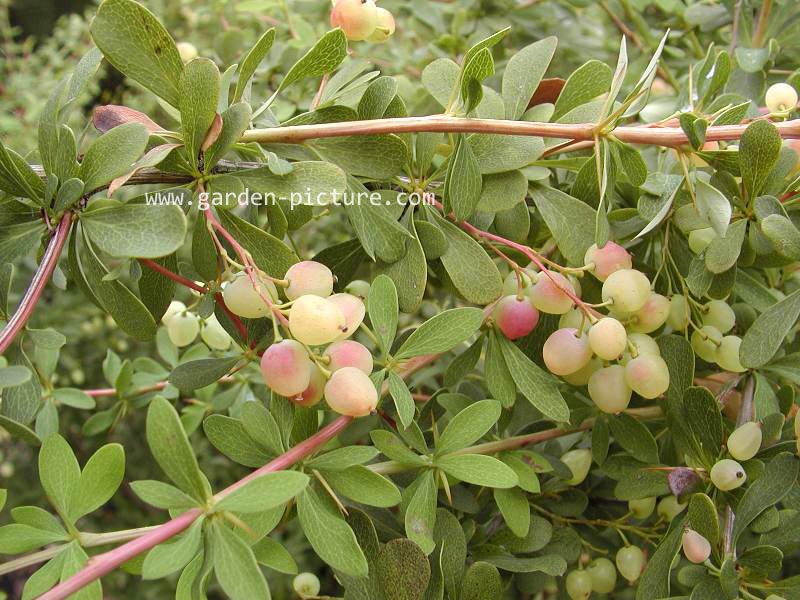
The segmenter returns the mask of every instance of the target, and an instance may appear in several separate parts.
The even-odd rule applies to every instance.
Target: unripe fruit
[[[716,354],[718,346],[721,344],[723,336],[719,330],[711,326],[705,326],[693,332],[691,338],[691,345],[697,355],[705,361],[711,363],[716,362]]]
[[[589,343],[589,337],[585,334],[580,334],[574,329],[568,328],[558,330],[551,334],[544,344],[542,349],[544,362],[549,370],[556,375],[566,375],[574,373],[585,366],[593,356]]]
[[[749,460],[755,456],[761,447],[763,437],[761,423],[752,421],[743,424],[732,432],[727,441],[728,450],[732,457],[739,461],[744,461]]]
[[[625,367],[625,381],[631,389],[644,398],[653,399],[666,392],[669,386],[669,371],[666,363],[661,357],[650,354],[641,354],[628,362]]]
[[[331,26],[341,28],[348,39],[355,41],[365,40],[375,31],[378,17],[377,8],[373,0],[337,0],[330,17]]]
[[[187,42],[178,42],[176,44],[181,60],[185,63],[189,62],[198,56],[198,51],[196,47],[191,43]]]
[[[514,340],[523,337],[531,332],[539,322],[539,312],[526,297],[520,299],[515,295],[509,295],[499,299],[492,312],[492,316],[497,326],[507,339]]]
[[[664,517],[667,521],[671,521],[676,516],[685,510],[688,504],[686,503],[680,503],[675,496],[670,495],[663,498],[657,505],[657,515]]]
[[[630,501],[629,502],[629,509],[635,518],[642,520],[647,519],[653,512],[655,510],[657,499],[656,497],[649,497]]]
[[[723,334],[728,332],[734,327],[736,320],[735,314],[733,310],[726,302],[719,300],[712,300],[705,305],[702,309],[703,313],[703,324],[714,327]]]
[[[338,339],[344,339],[350,337],[359,328],[362,323],[366,313],[366,308],[364,302],[356,296],[346,293],[338,293],[329,297],[327,300],[337,306],[342,313],[345,319],[345,329],[341,334]]]
[[[345,367],[333,373],[333,374],[325,386],[324,396],[331,409],[340,414],[356,417],[367,416],[376,409],[378,398],[377,390],[369,377],[360,370],[354,367]]]
[[[765,95],[765,104],[771,113],[776,113],[790,111],[794,109],[798,102],[798,94],[794,87],[786,83],[777,83],[769,87]]]
[[[683,552],[687,560],[695,564],[702,564],[710,557],[711,551],[711,546],[709,541],[703,536],[690,528],[686,528],[683,533],[682,544]]]
[[[650,335],[639,333],[628,333],[628,342],[636,348],[636,355],[649,354],[649,355],[660,356],[660,349],[656,341]],[[619,364],[626,365],[633,357],[629,349],[626,350]]]
[[[593,592],[605,594],[612,592],[616,586],[617,576],[616,566],[608,559],[601,557],[594,560],[589,564],[586,570],[591,579]]]
[[[172,318],[173,317],[178,314],[185,312],[187,308],[183,302],[175,300],[173,300],[168,307],[161,319],[162,324],[167,325]]]
[[[167,325],[167,330],[168,336],[174,345],[178,347],[185,347],[192,343],[196,338],[200,331],[200,322],[199,317],[195,314],[187,312],[183,312],[173,316],[169,321]]]
[[[586,600],[591,596],[592,590],[592,580],[588,572],[581,570],[575,570],[568,574],[565,581],[565,589],[571,600]]]
[[[582,386],[588,384],[592,375],[597,371],[603,367],[603,362],[597,358],[592,358],[584,367],[573,373],[562,376],[563,380],[568,383],[575,386]]]
[[[710,476],[713,484],[719,489],[723,491],[729,491],[737,488],[744,484],[747,477],[745,471],[739,463],[730,459],[722,459],[713,466],[710,472]]]
[[[394,33],[396,28],[395,20],[391,12],[383,8],[379,7],[377,9],[377,15],[376,30],[366,39],[371,42],[380,43],[387,41]]]
[[[324,297],[330,296],[333,290],[334,278],[330,269],[323,264],[313,261],[301,261],[291,266],[286,273],[285,278],[289,283],[284,292],[289,300],[295,300],[301,296],[309,294]]]
[[[630,401],[632,392],[625,379],[625,367],[618,364],[599,369],[591,376],[588,382],[588,389],[591,399],[600,410],[606,413],[616,414],[626,409]]]
[[[505,277],[502,290],[502,295],[517,295],[521,289],[526,290],[530,288],[536,281],[538,277],[535,265],[532,264],[521,270],[518,275],[516,271],[513,270]]]
[[[716,232],[712,228],[702,228],[691,231],[688,236],[688,244],[691,251],[695,254],[701,254],[717,236]]]
[[[223,291],[223,297],[226,305],[230,311],[241,317],[255,319],[270,315],[270,308],[264,300],[262,293],[268,299],[273,302],[277,299],[278,295],[274,284],[270,281],[259,281],[258,291],[247,274],[241,274],[232,281],[226,285]]]
[[[560,460],[569,467],[573,477],[565,482],[569,485],[578,485],[586,479],[590,469],[592,461],[592,454],[590,449],[573,449],[563,454]]]
[[[359,298],[363,301],[368,297],[371,287],[371,286],[368,282],[361,280],[352,280],[345,288],[345,292],[346,292]]]
[[[551,271],[544,271],[539,274],[535,284],[529,289],[529,295],[534,305],[539,311],[550,314],[563,314],[570,310],[573,305],[573,300],[562,290],[566,289],[574,293],[574,288],[567,278],[557,272]]]
[[[319,594],[321,587],[320,581],[315,574],[308,572],[303,572],[294,577],[292,584],[293,589],[301,598],[314,597]]]
[[[641,549],[635,546],[629,546],[620,549],[617,553],[616,558],[616,566],[622,576],[631,583],[639,579],[645,564],[645,559],[644,554]]]
[[[667,325],[676,331],[685,331],[689,323],[689,310],[688,303],[685,296],[677,294],[670,298],[669,314],[667,320]]]
[[[613,272],[605,281],[602,288],[602,298],[605,303],[611,300],[614,311],[622,313],[634,313],[643,307],[650,296],[650,282],[644,274],[634,269],[624,269]]]
[[[268,347],[261,358],[261,368],[263,377],[267,386],[279,395],[289,398],[295,397],[301,394],[308,388],[311,377],[313,364],[302,344],[295,340],[283,340]]]
[[[609,317],[604,317],[597,321],[589,330],[588,335],[591,349],[599,357],[606,360],[613,360],[622,355],[626,347],[627,337],[627,333],[624,326],[616,319]]]
[[[349,340],[343,340],[332,343],[324,352],[324,356],[329,357],[328,369],[333,372],[345,367],[355,367],[368,375],[372,373],[373,367],[373,357],[369,350],[363,345],[355,341]]]
[[[614,272],[623,269],[632,269],[632,263],[631,255],[621,246],[613,242],[607,242],[602,248],[598,248],[596,244],[592,244],[586,251],[584,261],[586,265],[594,263],[594,267],[591,271],[600,281],[604,281]]]
[[[633,315],[630,327],[634,332],[649,333],[655,331],[665,323],[670,313],[670,301],[665,297],[656,293],[651,293],[645,305]]]
[[[307,388],[298,396],[292,397],[291,400],[297,405],[305,407],[310,407],[319,403],[324,394],[324,389],[327,379],[317,365],[312,363],[310,380]]]
[[[201,334],[201,338],[209,348],[223,351],[228,349],[232,343],[232,339],[226,330],[222,326],[214,314],[211,314],[203,323]]]
[[[740,362],[739,356],[742,339],[737,336],[725,336],[718,347],[716,348],[715,359],[718,365],[727,371],[732,372],[741,373],[747,370]]]
[[[582,310],[578,308],[573,308],[559,317],[559,328],[571,328],[586,332],[590,329],[591,323]]]
[[[313,346],[329,343],[339,338],[346,329],[345,317],[339,307],[328,299],[312,295],[305,295],[295,300],[289,312],[289,328],[295,338],[302,343]]]

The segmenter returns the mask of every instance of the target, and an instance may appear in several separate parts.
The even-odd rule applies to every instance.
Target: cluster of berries
[[[374,0],[336,0],[331,13],[330,21],[332,26],[341,28],[349,40],[356,41],[384,42],[395,33],[395,21],[392,13],[381,7],[377,7]]]

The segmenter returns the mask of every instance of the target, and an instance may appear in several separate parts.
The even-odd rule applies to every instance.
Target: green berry
[[[301,598],[314,597],[319,594],[321,587],[320,581],[315,574],[308,572],[304,572],[297,575],[293,580],[292,585],[294,590]]]
[[[627,339],[627,333],[624,326],[616,319],[609,317],[605,317],[598,320],[590,329],[588,335],[591,348],[594,353],[599,357],[606,360],[612,360],[616,359],[622,355],[626,347]]]
[[[723,301],[719,300],[712,300],[702,307],[703,317],[703,324],[714,327],[723,334],[728,332],[734,327],[736,320],[735,314],[730,305]]]
[[[689,323],[689,310],[688,303],[685,296],[677,294],[670,298],[669,314],[667,318],[667,325],[676,331],[685,331]]]
[[[638,270],[630,269],[622,269],[612,273],[605,281],[602,288],[602,298],[604,302],[611,302],[615,313],[633,313],[644,307],[651,293],[650,282],[646,276]]]
[[[572,600],[586,600],[591,596],[592,590],[592,580],[588,572],[581,570],[576,570],[569,573],[566,578],[566,592]]]
[[[741,364],[739,356],[742,339],[737,336],[729,336],[722,337],[720,344],[716,350],[715,357],[718,365],[727,371],[738,373],[745,372],[747,369]]]
[[[717,349],[721,343],[723,336],[721,332],[714,327],[706,325],[692,333],[691,340],[692,347],[697,355],[705,361],[711,363],[716,362],[716,355]]]
[[[641,549],[635,546],[629,546],[620,549],[617,553],[616,558],[616,565],[619,572],[624,578],[630,582],[634,582],[638,580],[641,574],[645,564],[645,559],[644,554]]]
[[[594,560],[589,564],[586,570],[591,578],[593,592],[605,594],[612,592],[616,586],[617,576],[617,571],[613,562],[606,558],[601,557]]]
[[[570,485],[578,485],[585,480],[589,472],[592,462],[592,454],[590,449],[574,449],[566,452],[560,459],[570,470],[573,476],[566,483]]]
[[[737,488],[744,484],[747,478],[745,471],[739,463],[731,459],[722,459],[713,466],[710,472],[710,476],[713,484],[719,489],[723,491],[729,491]]]
[[[664,517],[667,521],[671,521],[676,516],[685,510],[688,504],[686,503],[680,503],[675,496],[670,495],[663,498],[657,505],[657,515]]]
[[[631,399],[632,391],[626,382],[625,373],[625,367],[618,365],[610,365],[594,372],[588,380],[588,391],[592,400],[601,411],[611,414],[616,414],[626,409]]]
[[[642,520],[647,519],[653,512],[655,510],[657,499],[656,497],[649,497],[630,501],[629,502],[629,509],[635,518]]]

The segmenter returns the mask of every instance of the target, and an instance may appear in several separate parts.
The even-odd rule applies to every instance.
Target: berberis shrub
[[[240,29],[240,14],[217,3],[192,16],[191,24],[223,32],[209,50],[202,39],[176,41],[155,15],[135,0],[103,0],[90,24],[92,47],[56,85],[39,110],[38,150],[0,146],[0,426],[3,431],[0,544],[2,584],[12,598],[229,597],[238,600],[331,597],[359,600],[491,600],[505,598],[800,599],[800,505],[797,388],[800,383],[800,192],[795,47],[800,8],[790,1],[565,3],[386,3],[392,11],[369,0],[338,0],[330,7],[238,2],[267,16]],[[574,69],[576,49],[525,26],[551,10],[573,24],[604,18],[598,48],[616,26],[623,33],[615,68],[594,58]],[[129,105],[86,106],[85,90],[116,69],[127,79]],[[522,32],[493,27],[505,11],[519,11]],[[249,193],[268,198],[262,205],[239,205]],[[249,51],[234,49],[259,27]]]

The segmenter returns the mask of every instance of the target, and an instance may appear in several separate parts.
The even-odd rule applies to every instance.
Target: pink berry
[[[324,351],[324,356],[330,357],[330,361],[328,365],[328,369],[333,372],[346,367],[355,367],[368,375],[372,373],[373,367],[373,358],[371,353],[364,345],[352,340],[342,340],[333,343]]]
[[[550,314],[563,314],[569,311],[573,305],[573,301],[565,290],[574,294],[574,289],[569,280],[558,272],[550,271],[543,271],[537,275],[536,283],[529,290],[529,296],[533,304],[539,311]]]
[[[309,358],[303,345],[294,340],[283,340],[270,346],[264,353],[261,360],[262,375],[267,386],[279,395],[290,398],[300,395],[308,388],[311,378],[313,364]]]
[[[316,405],[322,399],[324,392],[324,387],[327,381],[323,373],[316,365],[312,365],[310,381],[308,387],[298,396],[292,398],[295,404],[305,407],[310,407]]]
[[[572,328],[563,328],[552,333],[546,341],[543,347],[543,357],[548,370],[557,375],[568,375],[574,373],[585,366],[593,358],[588,336],[584,333],[578,334],[577,330]]]
[[[346,293],[338,293],[329,297],[328,300],[339,308],[345,318],[346,328],[339,337],[338,339],[344,339],[350,337],[359,327],[363,321],[366,313],[366,308],[364,302],[357,296]]]
[[[584,260],[586,265],[593,264],[592,273],[601,281],[605,281],[606,278],[614,272],[621,269],[632,269],[632,263],[631,256],[621,245],[608,241],[602,248],[598,248],[596,244],[592,244],[586,252]]]
[[[333,290],[334,278],[332,273],[328,267],[315,261],[302,261],[291,266],[287,272],[285,278],[289,283],[284,292],[289,300],[294,300],[304,295],[309,294],[324,297],[330,296]]]
[[[327,402],[331,409],[340,414],[355,417],[367,416],[374,411],[377,405],[378,397],[376,388],[368,376],[355,367],[345,367],[333,373],[333,374],[325,386],[324,394]]]
[[[521,299],[514,295],[509,295],[502,298],[495,306],[492,313],[495,322],[500,330],[508,339],[513,340],[523,337],[531,332],[539,322],[539,312],[526,297]]]
[[[394,33],[396,28],[395,19],[391,12],[383,8],[379,7],[377,9],[377,21],[375,30],[367,39],[371,42],[379,43],[384,42],[390,38]]]
[[[355,41],[365,40],[374,33],[378,22],[378,15],[377,8],[373,0],[337,0],[330,17],[331,26],[341,28],[348,39]]]
[[[644,306],[635,313],[631,319],[630,327],[633,331],[643,333],[650,333],[656,330],[662,326],[670,315],[671,306],[668,298],[656,293],[651,293]]]

